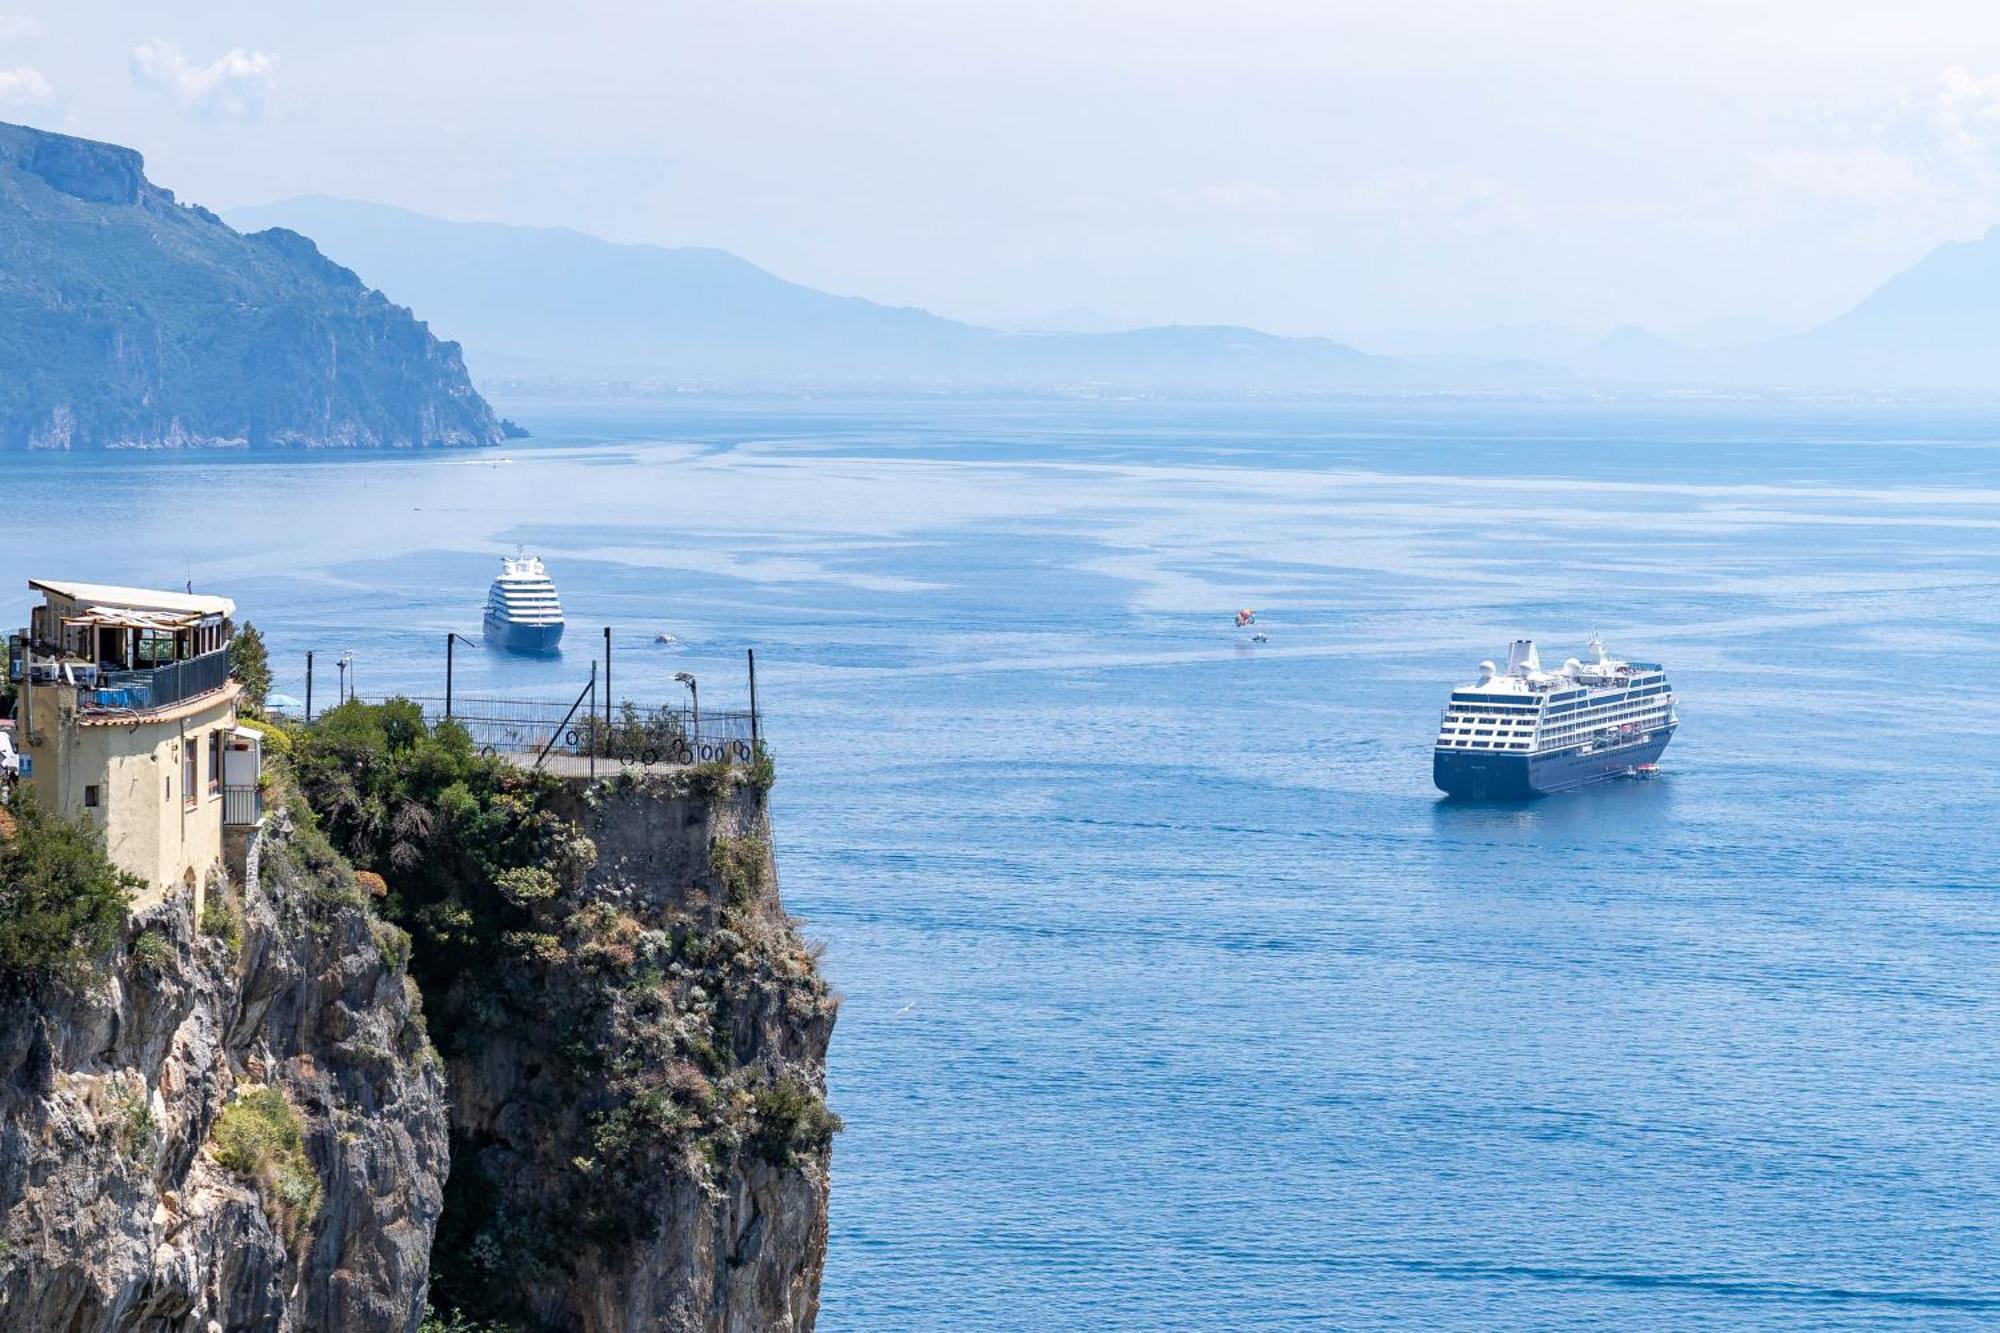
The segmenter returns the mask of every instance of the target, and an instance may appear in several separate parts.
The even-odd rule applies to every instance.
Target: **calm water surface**
[[[2000,425],[1971,410],[1442,406],[1202,406],[696,402],[617,409],[507,405],[539,438],[475,457],[0,459],[0,484],[25,540],[0,548],[0,620],[24,620],[31,573],[227,591],[270,638],[283,690],[303,694],[302,653],[317,649],[323,701],[345,650],[363,692],[441,690],[443,633],[473,633],[497,556],[523,544],[548,558],[570,612],[572,650],[551,666],[460,651],[459,691],[556,696],[581,686],[602,625],[614,626],[618,691],[669,698],[674,670],[697,672],[705,705],[741,706],[741,649],[754,645],[782,778],[775,794],[784,885],[846,997],[829,1076],[850,1130],[839,1142],[822,1330],[1331,1327],[1973,1327],[2000,1324],[2000,798],[1992,754],[2000,731]],[[1442,805],[1428,783],[1428,746],[1445,691],[1520,633],[1567,657],[1597,629],[1616,651],[1669,664],[1684,721],[1658,780],[1499,809]],[[1235,608],[1254,605],[1270,643],[1249,646],[1229,626]]]

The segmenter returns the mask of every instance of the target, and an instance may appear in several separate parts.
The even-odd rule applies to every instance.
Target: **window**
[[[84,789],[83,804],[85,808],[97,808],[100,804],[100,789],[98,785],[86,785]]]
[[[198,756],[194,745],[184,741],[182,745],[182,769],[181,776],[183,801],[185,805],[193,805],[196,799],[198,779]]]
[[[211,794],[221,791],[223,772],[223,732],[219,728],[208,733],[208,789]]]

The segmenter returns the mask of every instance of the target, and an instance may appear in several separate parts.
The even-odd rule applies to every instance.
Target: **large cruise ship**
[[[503,560],[503,570],[490,587],[484,622],[485,640],[492,646],[518,653],[549,654],[556,652],[564,630],[564,618],[556,589],[540,558],[526,557]]]
[[[1676,700],[1661,665],[1613,660],[1594,637],[1589,646],[1594,661],[1567,660],[1558,670],[1543,671],[1533,640],[1514,641],[1505,671],[1483,661],[1479,681],[1455,688],[1443,713],[1434,753],[1434,785],[1451,795],[1479,799],[1515,799],[1562,791],[1610,778],[1651,772],[1677,726]]]

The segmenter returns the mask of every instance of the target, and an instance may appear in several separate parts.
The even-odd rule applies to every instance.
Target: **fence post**
[[[612,670],[612,628],[606,625],[603,630],[604,648],[604,717],[607,739],[612,725],[612,692],[611,688]]]
[[[746,649],[748,668],[750,711],[750,722],[753,756],[760,743],[755,663],[754,649]]]
[[[607,687],[606,691],[607,725],[605,736],[605,744],[608,750],[610,742],[610,735],[608,723],[609,699],[609,630],[607,626],[606,632],[606,675]],[[590,777],[594,782],[597,743],[586,736],[589,755],[588,760],[588,772]],[[589,688],[592,692],[590,715],[594,717],[595,712],[596,672],[594,662]]]
[[[533,768],[540,769],[550,751],[554,748],[579,708],[588,707],[585,717],[594,720],[596,672],[596,664],[593,660],[590,680],[584,691],[580,692],[538,754]],[[594,777],[594,745],[590,768]]]
[[[313,652],[307,651],[306,659],[305,717],[308,724],[312,719],[313,669]]]

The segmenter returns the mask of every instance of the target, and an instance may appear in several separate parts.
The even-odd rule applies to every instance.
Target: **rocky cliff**
[[[146,180],[139,154],[116,146],[0,123],[0,450],[226,446],[255,448],[472,446],[500,440],[500,423],[469,381],[457,343],[440,342],[408,311],[322,256],[310,240],[277,227],[245,236]]]
[[[256,887],[218,891],[199,923],[185,891],[135,917],[113,966],[81,989],[12,995],[0,1013],[0,1328],[29,1331],[414,1330],[423,1312],[431,1237],[441,1210],[448,1140],[444,1082],[405,963],[408,937],[370,916],[348,870],[315,837],[280,816],[267,836]]]
[[[122,949],[81,983],[15,990],[0,1012],[0,1328],[28,1333],[413,1332],[429,1304],[464,1333],[810,1333],[818,1310],[835,1116],[825,1103],[824,1063],[837,1005],[777,891],[767,804],[768,762],[568,782],[477,755],[464,732],[399,702],[341,705],[304,732],[273,733],[281,785],[301,795],[272,819],[246,890],[219,886],[198,921],[189,889],[130,920]]]
[[[579,833],[496,970],[460,980],[445,1005],[457,1024],[449,1052],[455,1166],[437,1264],[439,1300],[484,1317],[518,1317],[531,1328],[589,1333],[696,1330],[718,1333],[796,1333],[813,1327],[825,1247],[831,1139],[839,1123],[824,1104],[824,1061],[837,1007],[778,895],[763,788],[723,769],[567,788],[552,803]]]

